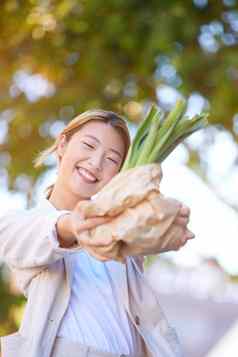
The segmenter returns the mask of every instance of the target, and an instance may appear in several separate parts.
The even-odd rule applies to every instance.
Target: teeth
[[[97,179],[90,173],[85,169],[80,167],[77,167],[77,169],[81,175],[92,182],[96,182]]]

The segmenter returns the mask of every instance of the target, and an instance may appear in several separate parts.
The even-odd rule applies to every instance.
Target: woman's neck
[[[48,199],[55,208],[59,210],[73,210],[76,205],[81,199],[77,197],[69,192],[66,192],[61,189],[63,188],[58,187],[57,182],[56,182],[51,193],[50,192],[50,196]]]

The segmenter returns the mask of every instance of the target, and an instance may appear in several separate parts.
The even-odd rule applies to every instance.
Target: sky
[[[164,177],[161,183],[161,189],[164,195],[176,198],[190,207],[191,211],[191,215],[189,224],[189,228],[195,235],[195,239],[187,243],[187,245],[178,252],[172,253],[173,259],[181,264],[192,265],[199,263],[201,257],[216,257],[221,265],[231,274],[238,274],[238,213],[218,198],[216,194],[204,183],[202,179],[186,166],[182,164],[174,164],[171,157],[169,161],[163,166]]]

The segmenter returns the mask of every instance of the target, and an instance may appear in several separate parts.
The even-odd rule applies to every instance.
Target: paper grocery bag
[[[85,217],[103,216],[108,215],[112,217],[112,220],[106,224],[101,225],[89,231],[81,232],[80,237],[84,242],[94,240],[96,241],[103,237],[104,241],[113,243],[98,247],[99,254],[121,261],[125,255],[139,255],[156,254],[162,251],[166,250],[166,246],[171,239],[175,239],[175,229],[172,229],[172,224],[179,210],[179,203],[175,200],[164,197],[160,192],[160,182],[162,178],[162,172],[159,164],[150,164],[125,171],[117,175],[90,201],[82,201],[81,209]]]
[[[162,172],[160,164],[150,164],[141,166],[121,172],[116,175],[90,200],[80,202],[79,204],[86,218],[107,215],[113,217],[123,212],[127,208],[134,206],[143,200],[152,192],[160,193],[160,182],[162,178]]]

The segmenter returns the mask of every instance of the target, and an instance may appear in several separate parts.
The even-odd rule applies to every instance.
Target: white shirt
[[[141,355],[141,340],[133,324],[129,319],[121,301],[120,302],[118,291],[121,287],[117,285],[117,276],[118,272],[121,268],[121,263],[113,261],[102,262],[93,257],[84,250],[71,254],[70,259],[73,259],[74,269],[74,274],[70,301],[57,335],[96,348],[99,350],[117,354],[131,354],[137,356]]]
[[[128,317],[122,301],[120,301],[120,281],[117,276],[122,268],[122,264],[113,260],[104,262],[97,260],[84,249],[70,254],[69,259],[72,259],[73,269],[73,279],[69,304],[58,331],[57,335],[95,348],[101,351],[117,354],[128,354],[138,356],[142,355],[142,346],[141,338],[134,325]],[[51,239],[54,245],[60,246],[55,231]]]

